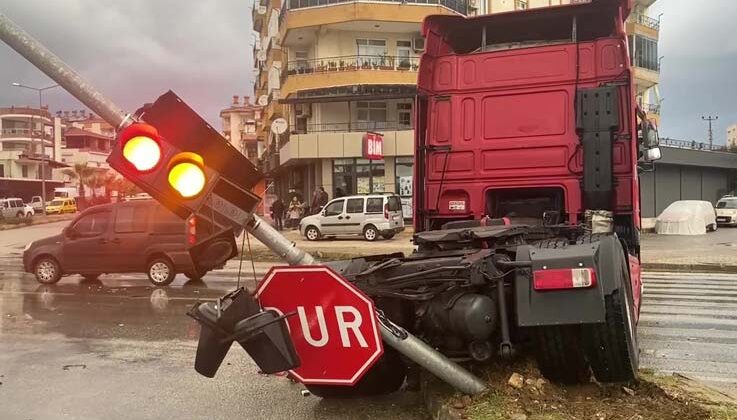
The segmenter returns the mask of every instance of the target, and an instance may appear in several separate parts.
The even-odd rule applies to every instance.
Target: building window
[[[335,159],[333,162],[333,196],[360,194],[380,193],[385,191],[385,168],[383,160],[370,161],[365,159]]]
[[[654,71],[659,71],[658,41],[639,35],[630,35],[628,39],[630,51],[632,55],[632,63],[634,66],[643,68]]]
[[[515,9],[518,10],[524,10],[529,8],[529,5],[527,0],[516,0],[515,3]]]
[[[295,51],[295,67],[298,71],[301,70],[300,73],[302,73],[305,69],[309,67],[308,58],[308,52],[306,51]]]
[[[397,129],[402,130],[412,129],[412,103],[397,103]]]
[[[357,54],[359,57],[359,66],[364,67],[368,66],[373,67],[381,65],[387,54],[386,40],[370,39],[356,39],[357,49]]]
[[[4,165],[2,164],[0,164],[0,178],[5,177],[4,169]]]
[[[385,129],[387,120],[387,106],[386,102],[357,102],[357,115],[358,125],[357,129],[360,131],[367,130],[372,130]]]
[[[396,43],[397,68],[410,68],[411,64],[412,45],[411,41],[399,40]]]
[[[24,178],[28,178],[28,166],[26,165],[21,165],[21,170],[23,179]]]

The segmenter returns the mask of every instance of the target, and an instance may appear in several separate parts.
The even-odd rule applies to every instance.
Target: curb
[[[688,264],[666,263],[643,263],[641,267],[643,271],[658,271],[681,272],[720,273],[737,273],[737,265],[713,264],[704,263]]]
[[[0,224],[0,231],[10,230],[39,225],[62,222],[71,220],[78,215],[76,213],[68,216],[61,216],[57,218],[51,219],[36,219],[34,222],[34,219],[31,219],[31,223],[27,224],[23,223],[11,224],[10,225]]]

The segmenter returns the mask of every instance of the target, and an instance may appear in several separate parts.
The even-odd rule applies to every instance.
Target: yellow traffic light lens
[[[136,136],[127,141],[123,147],[123,155],[127,161],[131,163],[138,171],[148,171],[154,168],[159,162],[161,158],[161,149],[157,141],[149,137],[143,136]]]
[[[169,172],[168,180],[171,186],[184,198],[191,198],[201,193],[205,185],[206,178],[203,169],[195,163],[184,161],[174,165]]]

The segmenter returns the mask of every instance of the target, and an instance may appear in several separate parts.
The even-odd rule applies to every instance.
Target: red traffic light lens
[[[171,187],[179,193],[184,198],[193,198],[200,194],[204,189],[206,181],[202,157],[194,153],[189,153],[185,152],[177,155],[173,158],[169,167],[168,181]]]
[[[137,170],[143,172],[151,171],[159,164],[162,158],[162,150],[157,129],[149,124],[141,123],[134,123],[122,130],[118,136],[119,142],[122,148],[122,154],[125,160]]]
[[[137,136],[128,140],[123,147],[123,155],[127,161],[131,163],[138,171],[149,171],[155,167],[161,159],[161,148],[157,141],[149,137],[143,136]]]

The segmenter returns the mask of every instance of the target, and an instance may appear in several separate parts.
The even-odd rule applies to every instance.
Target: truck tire
[[[595,377],[601,383],[618,382],[630,382],[636,380],[639,362],[639,353],[636,332],[633,298],[628,268],[622,253],[618,252],[619,263],[619,287],[610,295],[605,297],[606,319],[605,323],[588,325],[584,326],[584,346]]]
[[[546,378],[553,382],[565,384],[575,384],[589,382],[591,374],[580,339],[580,326],[548,326],[537,328],[534,333],[535,355],[539,369]]]
[[[383,355],[355,386],[314,385],[306,385],[307,390],[312,394],[325,399],[352,398],[381,395],[389,394],[400,389],[405,380],[406,376],[407,367],[396,351],[385,346]]]

